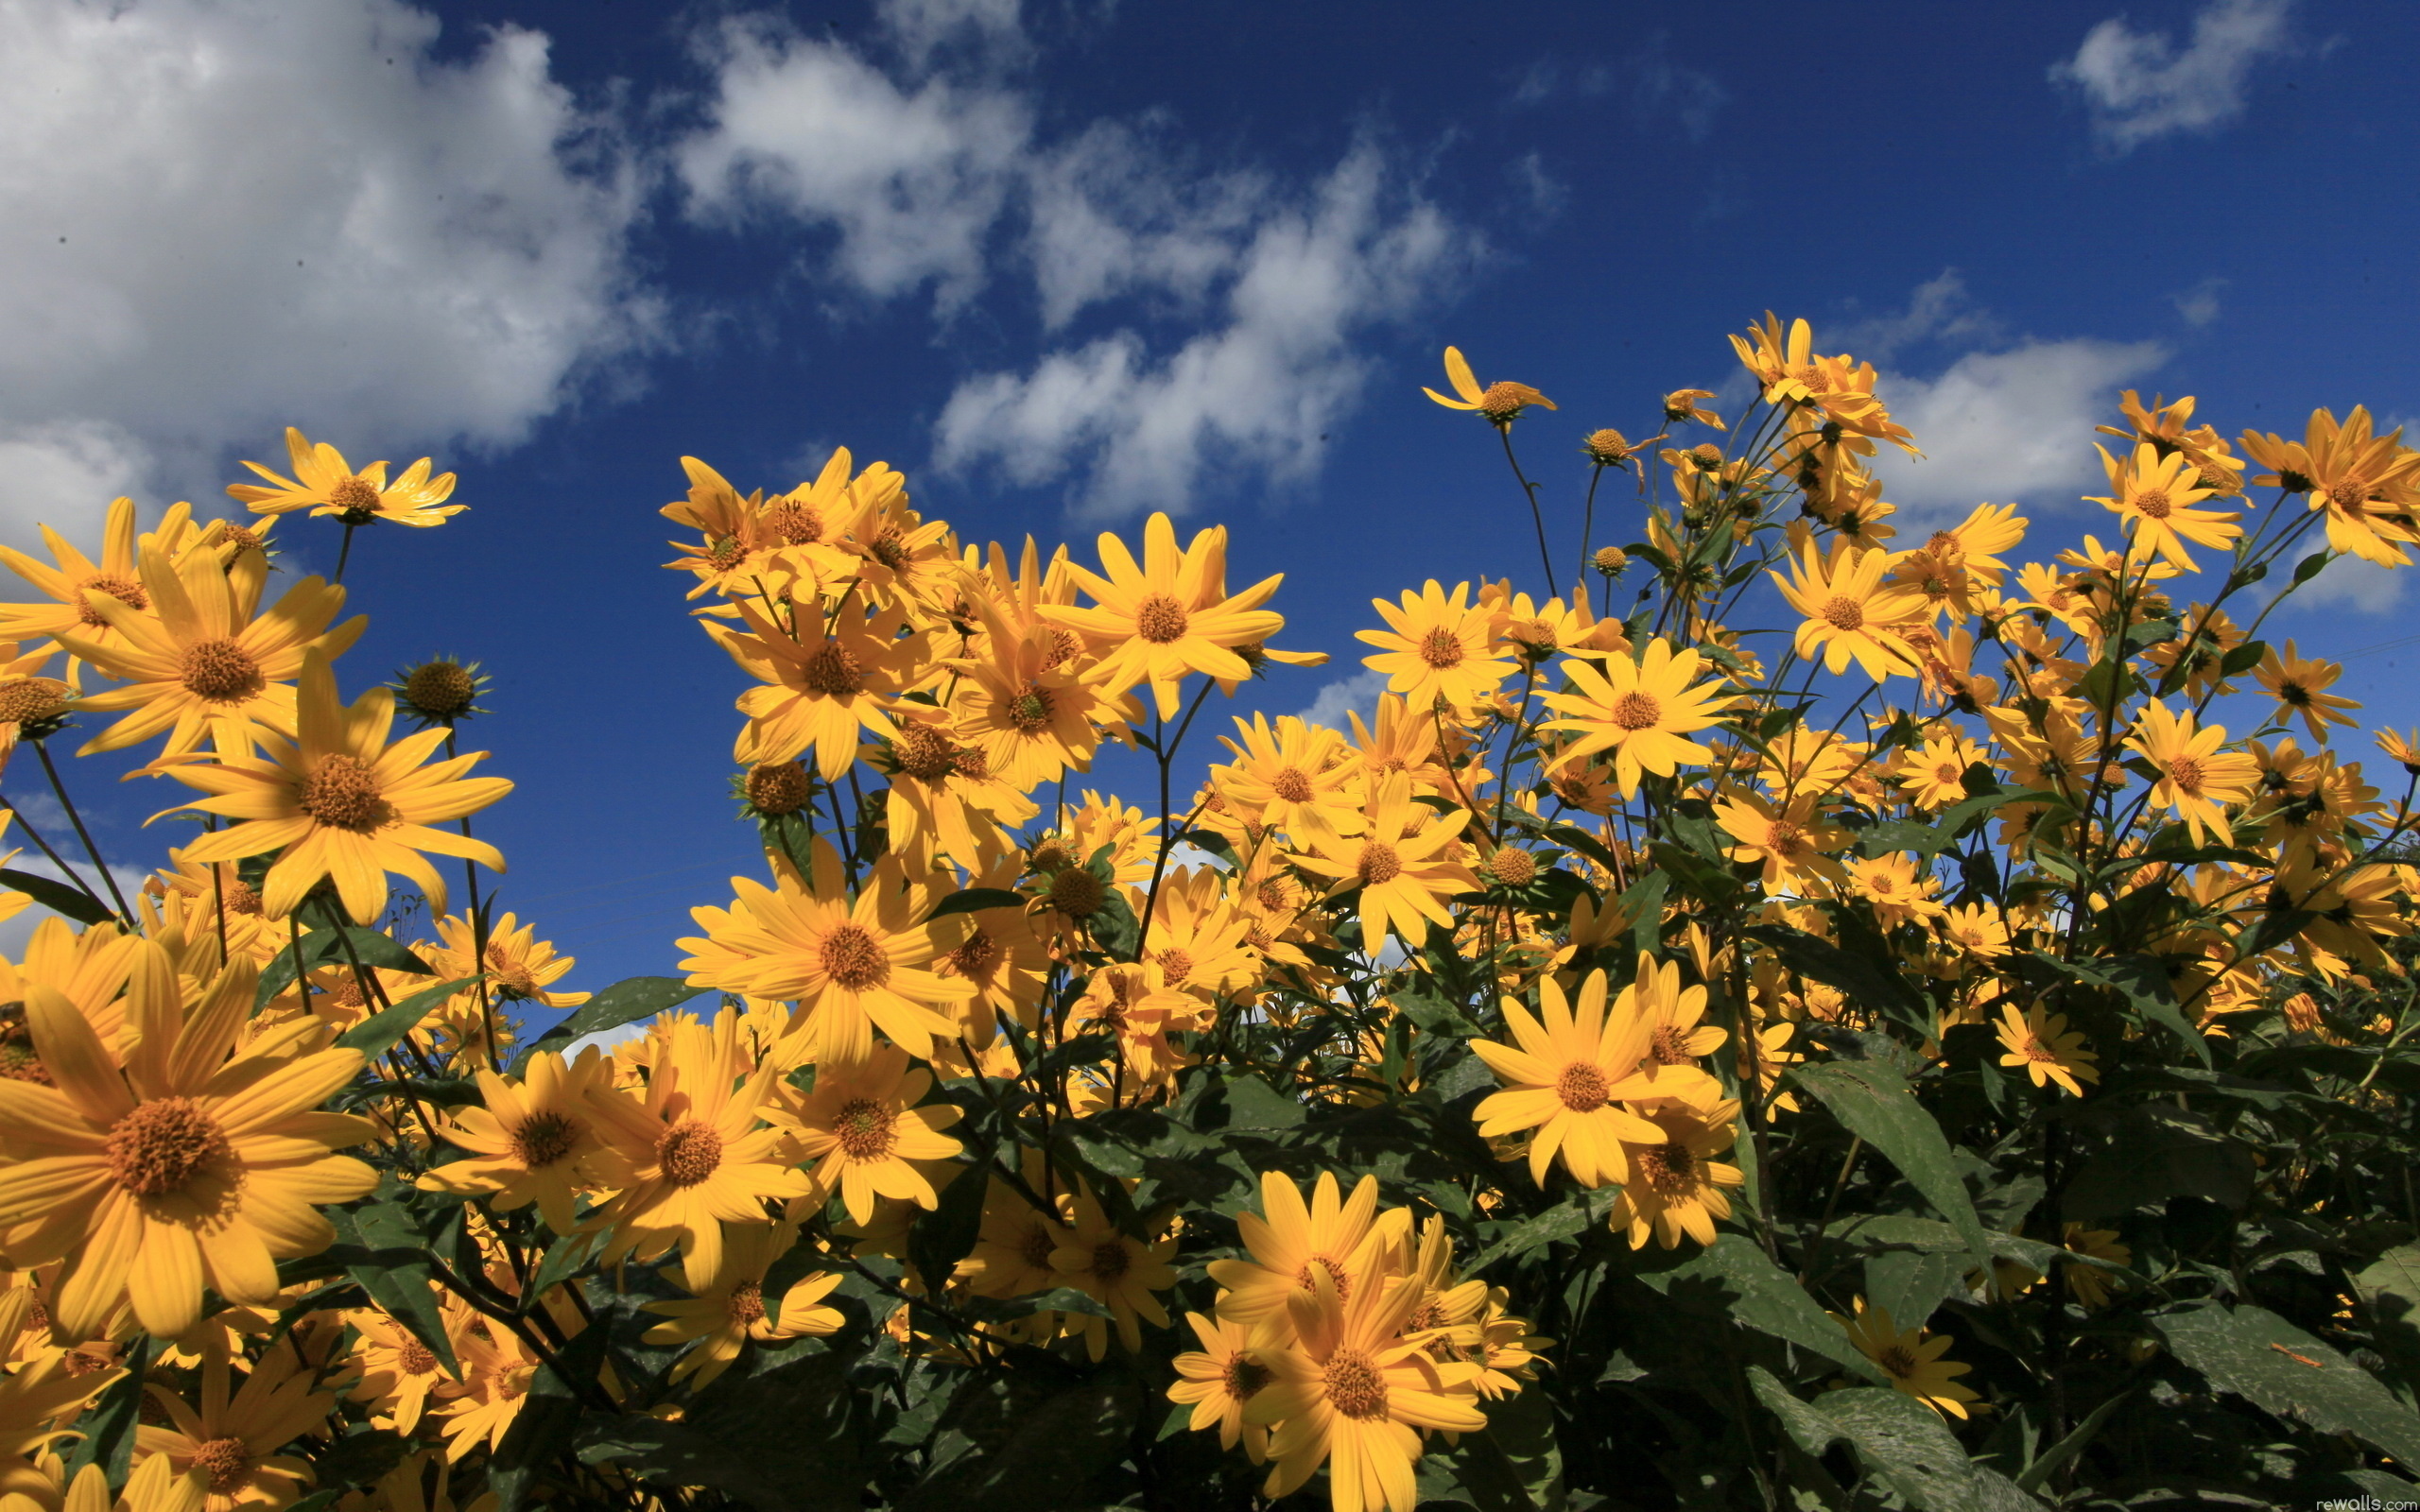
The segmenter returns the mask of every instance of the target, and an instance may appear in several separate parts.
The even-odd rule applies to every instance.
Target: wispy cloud
[[[2183,319],[2190,326],[2199,328],[2210,325],[2219,318],[2221,308],[2220,295],[2230,281],[2213,276],[2202,280],[2191,287],[2170,296],[2170,301]]]
[[[1365,668],[1322,686],[1310,704],[1297,713],[1306,723],[1350,733],[1349,713],[1358,712],[1368,718],[1376,708],[1378,697],[1387,689],[1388,674]]]
[[[1704,141],[1720,111],[1731,95],[1709,73],[1678,63],[1670,57],[1668,34],[1658,32],[1630,60],[1633,76],[1632,112],[1643,129],[1672,128],[1693,144]]]
[[[2288,25],[2294,0],[2214,0],[2194,16],[2190,42],[2180,48],[2169,33],[2137,31],[2121,15],[2093,26],[2074,57],[2051,67],[2051,81],[2081,93],[2090,109],[2097,136],[2108,150],[2120,155],[2144,143],[2175,133],[2211,131],[2242,115],[2251,71],[2259,60],[2294,50]]]

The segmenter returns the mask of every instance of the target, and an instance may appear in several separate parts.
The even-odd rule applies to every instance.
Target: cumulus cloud
[[[33,512],[63,524],[142,484],[209,488],[225,447],[268,448],[288,421],[371,456],[458,439],[507,445],[564,403],[580,369],[645,340],[648,308],[631,298],[622,252],[639,187],[616,142],[551,78],[545,37],[508,26],[487,33],[458,61],[436,59],[437,19],[394,0],[337,0],[300,7],[270,0],[0,0],[0,222],[12,228],[0,255],[0,455],[9,491],[0,503],[0,536],[22,541]]]
[[[2368,615],[2381,615],[2398,607],[2403,599],[2404,583],[2411,570],[2388,568],[2346,556],[2330,562],[2317,576],[2295,592],[2289,603],[2298,610],[2346,609]]]
[[[2214,130],[2242,114],[2249,78],[2256,62],[2292,49],[2288,23],[2294,0],[2212,0],[2194,18],[2190,42],[2180,48],[2168,33],[2135,31],[2121,15],[2100,22],[2087,34],[2075,56],[2051,67],[2052,81],[2079,92],[2091,111],[2096,133],[2105,147],[2119,155],[2145,142],[2178,133]]]
[[[1961,271],[1950,266],[1912,290],[1905,309],[1826,327],[1818,334],[1826,349],[1844,349],[1862,358],[1886,362],[1908,347],[1925,342],[1973,342],[1997,334],[1997,321],[1973,302]]]
[[[1388,674],[1366,668],[1323,685],[1309,705],[1297,713],[1307,725],[1322,726],[1350,734],[1349,713],[1359,712],[1368,719],[1389,681]]]
[[[2213,276],[2203,280],[2191,287],[2169,296],[2180,317],[2190,326],[2197,328],[2208,326],[2218,318],[2221,309],[2220,294],[2229,282],[2225,279]]]

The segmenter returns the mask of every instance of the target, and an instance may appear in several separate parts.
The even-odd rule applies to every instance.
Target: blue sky
[[[373,531],[347,575],[372,627],[339,672],[348,692],[437,649],[484,662],[497,688],[472,738],[521,789],[478,822],[511,860],[503,896],[580,960],[574,986],[669,970],[689,904],[717,901],[751,843],[725,793],[739,674],[688,622],[656,513],[694,453],[747,487],[794,485],[837,444],[906,469],[918,506],[975,540],[1089,541],[1156,507],[1232,527],[1235,579],[1285,570],[1286,644],[1338,653],[1238,705],[1298,712],[1354,673],[1372,595],[1532,564],[1526,515],[1483,427],[1423,399],[1445,343],[1559,401],[1519,427],[1527,461],[1569,511],[1587,429],[1652,430],[1654,397],[1680,385],[1740,391],[1724,335],[1771,308],[1814,320],[1820,346],[1873,357],[1929,459],[1891,472],[1889,496],[1918,523],[1985,501],[2026,503],[2038,556],[2098,528],[2090,433],[2123,387],[2195,393],[2221,431],[2298,428],[2314,404],[2420,417],[2414,327],[2414,108],[2406,101],[2420,9],[2319,0],[2155,0],[1983,7],[1173,6],[921,0],[762,8],[626,4],[0,0],[0,539],[26,544],[39,519],[88,541],[112,494],[220,509],[236,456],[276,460],[287,422],[360,458],[437,455],[470,510],[437,532]],[[2420,713],[2403,584],[2338,569],[2279,628],[2352,651],[2345,687],[2398,725]],[[165,833],[140,821],[179,796],[88,760],[75,777],[112,861],[147,866]],[[298,569],[331,566],[334,530],[283,529]],[[43,813],[23,763],[0,788]],[[1636,511],[1608,499],[1614,540],[1633,539]]]

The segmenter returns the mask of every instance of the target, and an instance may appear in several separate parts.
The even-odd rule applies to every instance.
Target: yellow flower
[[[843,1324],[842,1314],[821,1301],[843,1279],[838,1271],[812,1275],[797,1280],[769,1311],[765,1304],[763,1284],[768,1268],[794,1246],[798,1231],[792,1223],[760,1220],[733,1226],[726,1235],[721,1266],[690,1301],[647,1301],[642,1309],[668,1319],[647,1330],[642,1341],[659,1346],[695,1342],[671,1366],[667,1382],[688,1381],[691,1390],[701,1390],[736,1363],[748,1342],[830,1335]],[[680,1280],[679,1268],[666,1268],[666,1280]]]
[[[1264,642],[1283,628],[1284,617],[1260,608],[1279,588],[1284,575],[1272,575],[1232,597],[1224,593],[1225,533],[1223,527],[1203,530],[1181,552],[1168,516],[1157,511],[1145,524],[1143,562],[1139,565],[1117,536],[1104,531],[1098,541],[1105,576],[1071,565],[1073,578],[1097,603],[1090,607],[1042,604],[1038,611],[1046,621],[1070,628],[1106,649],[1094,674],[1101,687],[1115,696],[1148,681],[1163,720],[1177,715],[1182,679],[1193,673],[1239,681],[1251,679],[1253,670],[1236,649]]]
[[[1411,800],[1409,779],[1398,772],[1375,785],[1364,832],[1351,838],[1314,829],[1308,837],[1316,853],[1293,855],[1293,863],[1304,869],[1338,879],[1327,894],[1332,898],[1357,889],[1363,950],[1375,956],[1391,930],[1414,951],[1425,945],[1430,922],[1451,929],[1453,919],[1444,899],[1452,894],[1478,889],[1478,878],[1447,850],[1471,817],[1466,810],[1441,817]]]
[[[918,1107],[934,1083],[929,1070],[909,1070],[908,1055],[892,1045],[874,1045],[863,1060],[825,1059],[817,1069],[814,1091],[800,1094],[785,1083],[776,1092],[767,1116],[792,1132],[805,1159],[814,1162],[811,1176],[819,1194],[838,1193],[853,1222],[869,1223],[878,1195],[906,1200],[930,1211],[938,1204],[937,1193],[917,1163],[946,1160],[961,1153],[961,1142],[939,1133],[960,1120],[963,1110],[946,1102]]]
[[[2239,512],[2194,508],[2218,490],[2204,486],[2190,458],[2179,451],[2163,456],[2152,444],[2143,441],[2123,462],[2099,447],[2113,495],[2086,497],[2115,511],[2133,537],[2130,560],[2153,557],[2189,571],[2200,570],[2186,548],[2186,542],[2224,549],[2241,535]]]
[[[1792,886],[1804,876],[1818,876],[1840,885],[1846,875],[1831,854],[1849,844],[1845,832],[1822,820],[1816,794],[1778,806],[1754,793],[1743,793],[1717,803],[1715,815],[1719,826],[1740,842],[1727,852],[1733,861],[1761,863],[1764,885],[1769,888]]]
[[[1705,662],[1696,649],[1674,651],[1670,643],[1660,637],[1649,642],[1638,662],[1619,654],[1603,660],[1601,671],[1588,661],[1566,659],[1560,668],[1577,691],[1546,695],[1544,703],[1566,716],[1547,722],[1542,729],[1573,731],[1579,737],[1561,750],[1548,769],[1552,771],[1612,750],[1615,771],[1625,799],[1634,797],[1643,771],[1669,778],[1683,761],[1701,765],[1713,762],[1713,751],[1685,735],[1716,725],[1737,699],[1723,695],[1721,679],[1691,686]]]
[[[1623,1099],[1658,1095],[1655,1081],[1639,1067],[1651,1054],[1651,1027],[1627,993],[1608,1016],[1606,973],[1595,970],[1582,983],[1576,1015],[1551,977],[1539,983],[1541,1022],[1512,998],[1502,999],[1501,1008],[1517,1048],[1477,1040],[1469,1043],[1505,1088],[1483,1100],[1472,1113],[1482,1137],[1493,1139],[1534,1128],[1528,1149],[1532,1178],[1543,1188],[1548,1166],[1559,1154],[1574,1179],[1586,1188],[1627,1181],[1632,1175],[1621,1142],[1657,1142],[1660,1127],[1619,1105]]]
[[[1174,1287],[1178,1276],[1168,1263],[1176,1253],[1174,1237],[1146,1243],[1122,1232],[1111,1223],[1090,1191],[1080,1186],[1073,1198],[1071,1223],[1058,1232],[1059,1243],[1049,1258],[1053,1269],[1065,1284],[1108,1305],[1123,1346],[1130,1351],[1140,1349],[1139,1321],[1146,1318],[1163,1328],[1169,1322],[1165,1307],[1152,1293]]]
[[[458,1464],[484,1447],[492,1452],[500,1445],[528,1400],[528,1390],[541,1363],[522,1337],[482,1317],[470,1323],[457,1349],[467,1378],[461,1390],[441,1412],[447,1465]]]
[[[983,656],[949,661],[967,675],[951,705],[957,717],[955,737],[981,751],[990,772],[1020,793],[1027,793],[1072,769],[1088,769],[1099,743],[1099,727],[1121,724],[1124,705],[1094,684],[1064,655],[1058,638],[1075,639],[1070,632],[1042,624],[1014,630],[986,605],[988,630]]]
[[[2094,1228],[2071,1220],[2064,1225],[2063,1245],[2071,1253],[2108,1261],[2119,1266],[2132,1265],[2132,1248],[2119,1241],[2118,1230]],[[2118,1284],[2100,1266],[2070,1262],[2063,1266],[2068,1290],[2086,1310],[2096,1310],[2106,1304],[2114,1287]]]
[[[2412,520],[2416,487],[2420,487],[2420,453],[2399,445],[2400,428],[2384,436],[2374,436],[2372,420],[2365,406],[2356,406],[2341,425],[2329,408],[2313,411],[2303,442],[2287,442],[2274,434],[2243,433],[2241,440],[2247,454],[2269,472],[2254,480],[2259,486],[2275,486],[2288,492],[2307,492],[2310,509],[2325,509],[2329,548],[2388,567],[2407,566],[2412,560],[2405,546],[2420,542],[2420,527]]]
[[[1941,879],[1927,871],[1920,872],[1914,857],[1903,852],[1891,852],[1869,860],[1859,859],[1848,862],[1849,882],[1854,896],[1863,899],[1873,906],[1877,921],[1886,929],[1900,922],[1918,921],[1939,915],[1944,907],[1937,900]]]
[[[1172,1402],[1194,1407],[1188,1427],[1196,1431],[1219,1429],[1221,1448],[1230,1451],[1241,1444],[1254,1466],[1266,1461],[1268,1427],[1244,1421],[1245,1406],[1275,1378],[1261,1357],[1284,1345],[1284,1332],[1272,1324],[1251,1326],[1223,1317],[1214,1319],[1190,1312],[1185,1317],[1202,1347],[1200,1350],[1181,1353],[1171,1362],[1180,1379],[1167,1389]]]
[[[1892,780],[1906,790],[1908,802],[1920,809],[1938,810],[1964,801],[1969,796],[1963,780],[1970,767],[1986,760],[1985,753],[1962,733],[1953,732],[1927,739],[1919,751],[1903,751],[1891,766]]]
[[[533,924],[521,924],[510,911],[490,924],[485,955],[478,954],[473,920],[447,913],[436,920],[442,946],[424,948],[423,953],[440,979],[448,980],[476,975],[483,970],[491,974],[491,986],[498,1000],[509,1003],[531,1003],[546,1008],[571,1008],[588,1002],[591,992],[550,992],[545,988],[575,967],[577,958],[557,955],[552,942],[535,939]]]
[[[897,734],[889,712],[896,696],[915,682],[925,662],[927,643],[923,632],[901,634],[905,620],[894,610],[843,606],[828,618],[812,598],[790,608],[792,620],[805,622],[785,629],[746,601],[736,606],[749,633],[709,624],[706,630],[760,685],[742,694],[735,706],[749,720],[735,742],[735,760],[746,765],[786,763],[812,748],[819,773],[827,783],[838,780],[857,758],[860,729],[885,740]]]
[[[1262,1173],[1261,1214],[1247,1211],[1236,1215],[1237,1230],[1252,1259],[1211,1261],[1208,1267],[1211,1280],[1227,1290],[1217,1305],[1220,1316],[1247,1323],[1284,1318],[1292,1301],[1311,1298],[1313,1279],[1326,1279],[1337,1293],[1347,1296],[1375,1288],[1389,1246],[1409,1234],[1410,1211],[1402,1208],[1378,1216],[1376,1177],[1365,1175],[1348,1197],[1341,1197],[1336,1176],[1323,1171],[1316,1180],[1308,1205],[1292,1179],[1275,1171]]]
[[[164,1457],[180,1482],[163,1506],[181,1504],[211,1512],[255,1507],[268,1511],[290,1503],[300,1486],[315,1479],[307,1460],[276,1452],[320,1423],[337,1404],[337,1393],[318,1391],[316,1377],[298,1364],[293,1349],[273,1350],[257,1362],[231,1400],[228,1357],[222,1349],[211,1349],[202,1360],[199,1409],[169,1390],[155,1387],[148,1396],[169,1418],[167,1425],[138,1424],[135,1448],[138,1458]]]
[[[112,1314],[130,1297],[135,1317],[154,1335],[180,1334],[199,1317],[205,1282],[232,1302],[266,1303],[279,1293],[275,1259],[316,1252],[336,1237],[315,1206],[352,1200],[375,1184],[370,1167],[332,1151],[373,1137],[369,1120],[315,1110],[361,1069],[361,1055],[350,1049],[301,1050],[325,1032],[311,1019],[256,1034],[231,1058],[251,1013],[256,973],[249,961],[232,964],[188,1012],[164,949],[144,946],[130,986],[122,1061],[66,996],[42,984],[29,987],[24,1012],[48,1086],[0,1079],[0,1140],[14,1158],[0,1167],[0,1225],[26,1225],[9,1237],[10,1261],[23,1267],[64,1258],[52,1313],[60,1335],[79,1340],[106,1335]]]
[[[2222,725],[2199,729],[2193,713],[2175,713],[2154,699],[2144,705],[2135,732],[2125,746],[2145,757],[2161,774],[2151,794],[2152,803],[2166,805],[2186,821],[2197,845],[2214,833],[2224,845],[2235,841],[2225,808],[2250,800],[2258,773],[2258,761],[2250,754],[2221,750],[2227,732]]]
[[[1439,404],[1454,409],[1478,412],[1500,428],[1507,427],[1528,405],[1534,404],[1552,410],[1559,407],[1531,386],[1502,380],[1481,389],[1461,352],[1450,346],[1444,350],[1443,360],[1448,380],[1458,398],[1450,398],[1424,386],[1424,392]]]
[[[354,920],[367,924],[384,912],[388,897],[387,871],[400,873],[420,887],[434,914],[445,913],[448,895],[444,881],[422,852],[473,860],[500,872],[505,862],[493,846],[433,825],[483,810],[512,790],[507,779],[465,777],[483,752],[427,762],[447,738],[442,729],[426,730],[388,745],[393,718],[392,694],[382,686],[364,693],[349,709],[340,702],[326,657],[315,650],[303,658],[295,742],[267,741],[268,759],[222,757],[216,764],[187,763],[167,767],[167,775],[215,795],[187,806],[242,821],[186,846],[186,858],[202,865],[279,850],[265,879],[263,903],[270,918],[288,918],[322,879],[330,879]]]
[[[1723,1189],[1744,1184],[1738,1167],[1713,1160],[1735,1143],[1739,1104],[1726,1100],[1703,1108],[1685,1101],[1670,1101],[1641,1109],[1662,1137],[1645,1142],[1625,1142],[1633,1178],[1623,1186],[1608,1220],[1614,1232],[1626,1232],[1632,1248],[1642,1248],[1651,1233],[1665,1248],[1676,1248],[1684,1233],[1703,1246],[1715,1242],[1714,1220],[1730,1216],[1731,1207]]]
[[[1894,1388],[1934,1408],[1937,1412],[1963,1419],[1968,1416],[1965,1403],[1979,1400],[1978,1394],[1952,1380],[1972,1367],[1942,1358],[1953,1342],[1947,1335],[1927,1339],[1921,1327],[1899,1332],[1887,1309],[1868,1306],[1862,1296],[1856,1298],[1854,1317],[1830,1314],[1841,1325],[1851,1343],[1886,1373]]]
[[[1419,724],[1430,724],[1430,709],[1440,700],[1464,715],[1494,695],[1499,684],[1515,670],[1515,662],[1499,648],[1495,632],[1497,611],[1485,604],[1468,605],[1469,583],[1458,584],[1449,598],[1436,580],[1427,580],[1420,593],[1403,593],[1400,607],[1377,598],[1372,603],[1389,627],[1387,630],[1358,630],[1356,638],[1381,648],[1380,654],[1363,658],[1364,665],[1389,676],[1388,693],[1401,696]]]
[[[370,1404],[373,1422],[408,1437],[414,1433],[433,1395],[441,1399],[457,1384],[437,1354],[404,1326],[380,1310],[363,1308],[344,1315],[359,1335],[353,1358],[361,1377],[347,1394],[350,1400]],[[472,1318],[469,1308],[450,1295],[438,1290],[437,1297],[450,1347],[459,1355],[461,1337]]]
[[[2082,1081],[2098,1083],[2097,1054],[2084,1048],[2085,1038],[2081,1032],[2067,1032],[2066,1015],[2047,1013],[2038,1004],[2020,1014],[2014,1003],[2003,1005],[2001,1022],[1995,1026],[2006,1053],[1999,1057],[2000,1066],[2024,1069],[2036,1089],[2053,1082],[2072,1095],[2083,1096]]]
[[[47,565],[16,549],[0,545],[0,561],[45,595],[50,603],[0,604],[0,639],[19,641],[54,640],[71,632],[118,650],[125,646],[124,637],[87,598],[87,593],[103,594],[134,610],[148,610],[152,605],[139,570],[143,551],[155,547],[179,563],[199,540],[186,502],[170,506],[156,530],[138,534],[134,500],[120,496],[106,510],[99,562],[90,559],[46,524],[40,529],[57,565]]]
[[[229,485],[227,494],[249,505],[254,514],[272,515],[308,508],[314,516],[332,516],[351,526],[381,520],[420,528],[438,525],[465,507],[443,503],[452,493],[457,477],[450,472],[431,477],[432,459],[422,457],[390,484],[386,480],[387,462],[375,461],[355,472],[331,444],[309,442],[300,430],[289,426],[285,433],[294,477],[289,479],[248,459],[242,463],[272,486]]]
[[[1963,952],[1986,959],[2007,954],[2011,948],[2012,933],[1998,910],[1989,902],[1949,907],[1940,919],[1944,934]]]
[[[2282,657],[2273,645],[2269,647],[2254,675],[2279,703],[2272,721],[2283,725],[2299,716],[2315,741],[2325,744],[2331,725],[2352,727],[2357,723],[2345,711],[2361,708],[2360,702],[2324,692],[2343,675],[2341,663],[2301,658],[2296,641],[2289,640]]]
[[[1212,769],[1212,780],[1231,811],[1249,813],[1264,827],[1302,835],[1318,827],[1344,835],[1361,828],[1359,770],[1338,730],[1308,724],[1295,715],[1281,716],[1272,730],[1265,714],[1255,713],[1249,724],[1239,717],[1236,721],[1241,743],[1232,737],[1219,737],[1237,760]]]
[[[1843,541],[1827,560],[1820,558],[1810,541],[1789,579],[1770,574],[1792,608],[1804,617],[1794,641],[1799,655],[1811,659],[1820,646],[1827,671],[1838,676],[1853,659],[1876,683],[1893,675],[1916,675],[1922,668],[1904,638],[1904,627],[1928,613],[1923,594],[1907,589],[1882,586],[1891,554],[1880,550],[1861,551]]]
[[[590,1097],[610,1086],[611,1063],[594,1046],[569,1066],[559,1053],[542,1051],[530,1056],[520,1079],[508,1078],[482,1068],[475,1073],[486,1106],[461,1108],[438,1128],[442,1139],[470,1152],[474,1158],[439,1166],[418,1178],[422,1190],[489,1195],[492,1207],[508,1212],[535,1202],[549,1227],[565,1235],[576,1229],[575,1194],[583,1188],[618,1186],[630,1172],[606,1160]]]
[[[1666,394],[1661,402],[1665,419],[1669,424],[1694,421],[1721,432],[1727,428],[1718,414],[1699,404],[1697,401],[1715,397],[1710,390],[1685,388]]]

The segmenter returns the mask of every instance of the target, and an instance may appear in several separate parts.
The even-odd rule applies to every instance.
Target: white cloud
[[[1241,171],[1189,177],[1169,170],[1182,155],[1176,144],[1115,122],[1096,122],[1065,145],[1037,156],[1025,166],[1032,266],[1046,328],[1056,332],[1092,304],[1136,293],[1154,294],[1186,309],[1196,305],[1219,279],[1231,276],[1273,188],[1267,176]]]
[[[2092,429],[2111,408],[2117,387],[2154,369],[2168,355],[2160,344],[2078,338],[2053,342],[2029,341],[2004,352],[1966,353],[1935,379],[1887,376],[1880,389],[1896,421],[1910,427],[1926,456],[1913,460],[1886,445],[1875,461],[1888,498],[1916,522],[1964,511],[1980,502],[2023,502],[2053,507],[2072,505],[2086,486],[2104,481],[2090,438]]]
[[[153,465],[150,450],[124,429],[105,421],[68,420],[14,426],[0,434],[0,542],[28,546],[39,539],[37,525],[47,523],[89,546],[111,500],[139,491]]]
[[[2180,317],[2190,326],[2197,328],[2208,326],[2218,318],[2221,309],[2220,294],[2228,283],[2227,279],[2213,276],[2201,281],[2190,288],[2171,295],[2170,299]]]
[[[0,444],[43,475],[13,486],[0,524],[11,535],[29,505],[59,520],[139,482],[214,489],[220,452],[234,445],[265,457],[285,422],[368,458],[459,439],[506,445],[564,403],[581,368],[644,340],[648,309],[631,300],[622,245],[640,196],[618,144],[551,78],[545,37],[509,26],[486,34],[458,62],[435,60],[438,21],[395,0],[0,0]]]
[[[1374,711],[1380,695],[1385,691],[1389,680],[1387,674],[1372,669],[1363,669],[1323,685],[1309,705],[1299,712],[1298,716],[1308,724],[1326,727],[1350,734],[1349,713],[1360,712],[1367,722]]]
[[[2394,609],[2402,602],[2405,581],[2412,569],[2392,569],[2346,556],[2331,561],[2317,576],[2294,592],[2289,607],[2302,610],[2348,609],[2363,614],[2381,615]]]
[[[1710,74],[1674,62],[1669,55],[1668,37],[1660,31],[1634,55],[1631,63],[1633,75],[1632,113],[1642,129],[1674,128],[1692,144],[1703,142],[1710,131],[1716,115],[1731,95]]]
[[[2243,113],[2249,72],[2260,59],[2289,51],[2294,45],[2286,26],[2294,0],[2214,0],[2194,16],[2191,42],[2180,49],[2169,34],[2135,31],[2121,15],[2100,22],[2086,36],[2074,58],[2052,66],[2050,79],[2080,92],[2091,109],[2097,133],[2107,149],[2121,154],[2143,143],[2174,133],[2215,130]]]
[[[935,52],[953,43],[969,43],[992,60],[1004,60],[1021,57],[1028,51],[1020,18],[1020,0],[883,0],[877,7],[877,20],[912,67],[920,72],[930,65]]]
[[[1927,341],[1974,341],[1996,334],[1998,324],[1987,312],[1974,305],[1960,270],[1952,266],[1912,289],[1905,310],[1826,327],[1816,334],[1825,350],[1846,350],[1862,358],[1885,362],[1906,347]]]

